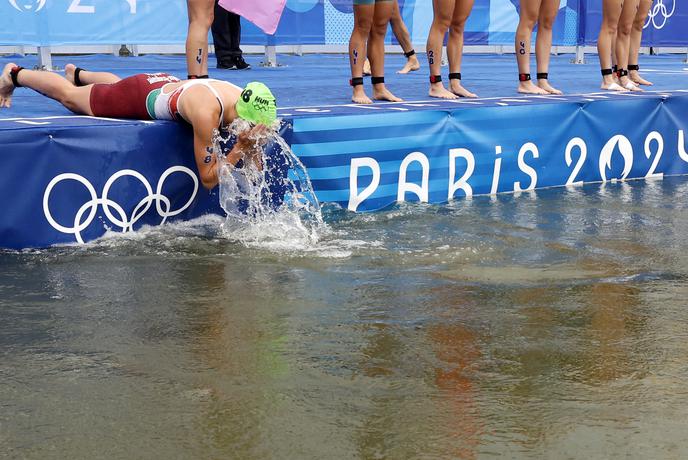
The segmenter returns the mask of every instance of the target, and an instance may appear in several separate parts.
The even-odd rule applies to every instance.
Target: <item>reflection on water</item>
[[[0,455],[12,458],[490,458],[684,458],[687,454],[688,307],[687,207],[681,198],[688,190],[686,178],[668,178],[659,182],[631,182],[461,200],[445,206],[405,205],[365,216],[325,207],[326,231],[307,244],[277,246],[256,234],[250,245],[224,236],[220,217],[150,229],[131,235],[112,235],[86,247],[69,246],[40,251],[0,253]]]

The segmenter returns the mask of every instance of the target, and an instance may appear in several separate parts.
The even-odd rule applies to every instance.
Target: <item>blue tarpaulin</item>
[[[186,0],[2,0],[0,4],[0,45],[123,44],[184,44],[187,28]],[[243,20],[242,31],[242,44],[298,44],[332,45],[348,43],[353,25],[352,0],[289,0],[276,33],[270,39],[253,24]],[[476,0],[465,28],[465,43],[469,45],[513,45],[515,32],[519,17],[519,2],[515,0]],[[592,44],[596,42],[601,18],[601,2],[597,0],[561,0],[553,31],[554,45]],[[677,0],[654,0],[643,37],[645,45],[662,46],[688,46],[688,5]],[[424,44],[432,21],[432,0],[404,0],[399,2],[402,16],[409,30],[413,43]],[[390,44],[393,40],[391,32],[387,37]]]

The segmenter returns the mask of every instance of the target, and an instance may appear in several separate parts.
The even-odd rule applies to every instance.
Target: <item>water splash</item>
[[[222,228],[224,236],[248,246],[258,246],[276,249],[305,249],[316,245],[328,228],[323,220],[320,206],[314,192],[306,168],[275,129],[269,130],[267,135],[250,139],[262,146],[262,170],[249,161],[237,168],[224,160],[231,150],[238,134],[250,128],[249,122],[237,118],[224,133],[218,132],[214,137],[214,146],[219,155],[222,165],[218,171],[220,195],[219,201],[227,216]]]

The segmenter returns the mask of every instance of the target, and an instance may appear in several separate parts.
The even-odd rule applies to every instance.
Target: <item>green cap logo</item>
[[[276,118],[276,100],[267,86],[259,82],[250,82],[243,90],[239,99],[237,100],[236,107],[237,114],[243,119],[258,124],[272,125]]]

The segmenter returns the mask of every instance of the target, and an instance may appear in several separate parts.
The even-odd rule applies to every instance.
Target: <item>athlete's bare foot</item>
[[[358,85],[353,87],[352,102],[359,104],[372,104],[372,100],[366,95],[362,85]]]
[[[459,96],[450,91],[445,88],[441,82],[431,83],[428,95],[432,97],[444,99],[458,99]]]
[[[397,71],[398,74],[406,74],[412,71],[416,71],[420,69],[420,65],[418,60],[416,56],[414,55],[413,55],[407,59],[407,61],[404,66],[401,70]]]
[[[603,79],[603,81],[600,88],[604,90],[623,92],[625,92],[630,91],[612,80],[612,78],[607,79]]]
[[[371,69],[370,63],[368,59],[366,58],[365,62],[364,60],[363,71],[363,76],[369,76],[372,74]]]
[[[373,86],[373,99],[378,100],[384,100],[392,102],[400,102],[404,100],[394,95],[386,88],[384,84],[377,84]]]
[[[7,107],[5,108],[10,108],[11,104],[12,95],[15,88],[12,81],[10,74],[11,69],[17,65],[14,63],[8,63],[4,68],[2,74],[0,74],[0,108]]]
[[[450,79],[450,91],[457,96],[461,97],[470,98],[477,98],[478,96],[471,92],[466,89],[461,85],[460,80],[454,79]]]
[[[69,63],[65,65],[65,77],[68,81],[74,85],[76,85],[74,79],[74,75],[76,67],[74,64]]]
[[[643,91],[642,89],[638,87],[635,83],[631,81],[631,79],[626,76],[620,78],[620,85],[630,91]]]
[[[553,87],[549,84],[548,80],[544,79],[539,79],[537,85],[540,88],[544,90],[549,94],[556,95],[561,95],[564,93],[563,92]]]
[[[544,95],[549,94],[547,91],[533,84],[531,80],[525,81],[520,81],[517,89],[517,92],[525,94],[531,94]]]
[[[635,83],[639,85],[651,86],[653,83],[644,79],[640,75],[637,71],[630,71],[629,74],[630,79]]]

